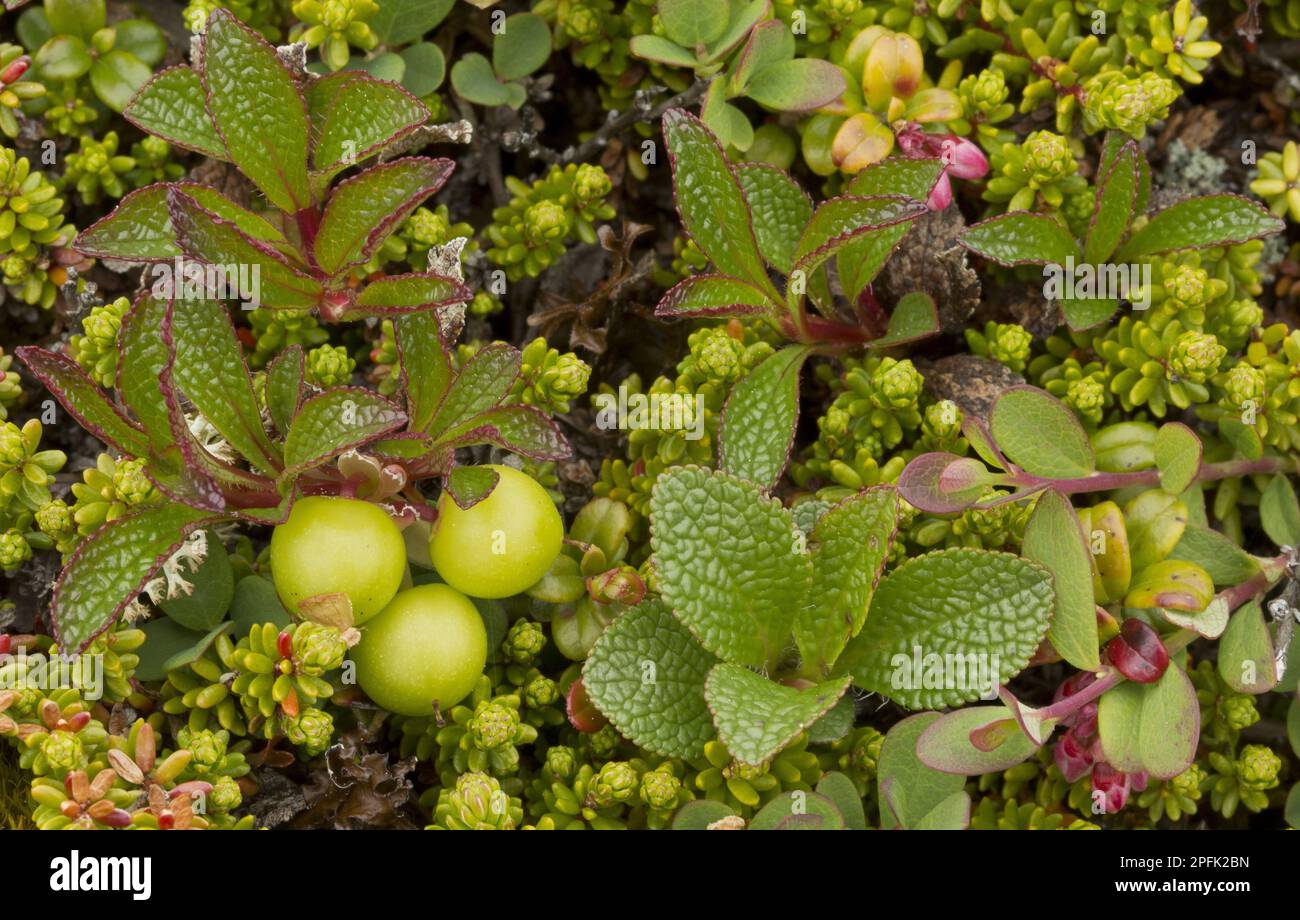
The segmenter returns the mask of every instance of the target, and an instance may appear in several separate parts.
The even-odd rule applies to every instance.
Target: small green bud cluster
[[[596,243],[595,223],[615,217],[615,209],[605,200],[612,190],[611,180],[601,167],[589,164],[570,164],[564,167],[554,166],[546,176],[530,185],[510,176],[505,182],[513,196],[510,203],[493,211],[493,223],[486,228],[485,234],[491,245],[487,254],[493,262],[504,267],[510,280],[536,276],[560,258],[574,238],[588,244]]]
[[[121,297],[111,302],[93,307],[82,323],[82,333],[74,335],[69,339],[68,354],[101,386],[109,390],[116,385],[117,357],[118,353],[117,340],[122,320],[131,307],[128,297]]]
[[[381,9],[375,0],[296,0],[292,6],[293,15],[301,22],[291,32],[291,39],[305,43],[308,49],[320,48],[321,57],[330,70],[339,71],[348,64],[351,45],[364,52],[372,51],[379,43],[379,37],[367,22]]]
[[[28,159],[17,156],[13,150],[0,145],[0,273],[8,293],[24,303],[50,309],[57,293],[57,284],[49,269],[49,249],[67,245],[75,233],[75,229],[64,223],[64,199],[58,196],[58,190],[41,172],[33,171]]]
[[[511,390],[511,398],[535,406],[547,413],[564,413],[569,411],[571,401],[586,392],[591,367],[572,352],[564,353],[549,347],[545,338],[539,336],[523,348],[521,358],[521,371]]]

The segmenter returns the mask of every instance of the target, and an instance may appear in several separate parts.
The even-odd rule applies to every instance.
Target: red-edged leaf
[[[221,520],[221,516],[182,505],[169,503],[132,514],[104,526],[78,547],[54,583],[50,612],[55,638],[66,652],[79,653],[97,636],[112,626],[121,612],[193,530]]]
[[[225,162],[228,158],[224,142],[216,130],[206,109],[206,98],[199,75],[189,67],[181,65],[160,71],[138,91],[123,112],[125,118],[144,132],[158,136],[173,145]]]
[[[813,205],[806,192],[786,173],[770,165],[762,163],[743,163],[736,166],[736,174],[746,198],[756,239],[762,254],[769,264],[786,274],[792,271],[795,253],[802,230],[813,216]]]
[[[169,185],[156,184],[128,193],[113,211],[77,235],[72,248],[92,258],[110,258],[133,262],[169,261],[183,255],[176,241],[167,204]]]
[[[906,501],[922,511],[938,514],[962,511],[978,500],[993,475],[977,460],[940,452],[930,452],[916,457],[905,467],[898,481],[899,492]]]
[[[305,371],[305,359],[302,346],[296,343],[284,350],[269,363],[266,370],[267,403],[272,422],[281,435],[286,434],[301,404]]]
[[[774,312],[777,306],[764,291],[740,279],[721,275],[698,275],[687,278],[670,289],[656,306],[656,315],[662,317],[691,317],[745,315]]]
[[[142,426],[149,437],[152,456],[160,458],[175,446],[167,401],[158,382],[169,360],[168,351],[160,333],[168,308],[168,301],[145,294],[139,297],[122,320],[118,338],[119,355],[117,367],[116,389],[122,400]]]
[[[682,109],[672,108],[663,115],[664,134],[672,165],[675,197],[684,228],[720,273],[740,278],[757,286],[775,300],[779,299],[767,276],[764,262],[754,235],[744,194],[731,166],[713,135],[699,119]]]
[[[951,774],[973,776],[1006,770],[1028,759],[1041,746],[1022,731],[1014,715],[1007,707],[993,705],[968,707],[945,715],[931,723],[917,739],[916,755],[920,762],[932,769]]]
[[[418,99],[397,84],[378,80],[358,71],[342,71],[327,75],[308,84],[307,97],[316,139],[312,155],[312,168],[326,178],[377,153],[414,131],[429,118],[429,111]]]
[[[856,275],[873,277],[906,231],[906,226],[926,212],[925,205],[906,196],[894,195],[867,198],[843,197],[828,200],[819,207],[804,230],[796,249],[794,270],[810,274],[825,261],[853,243],[859,244],[858,261],[872,263],[875,268],[865,267],[854,270]]]
[[[309,128],[305,101],[298,83],[280,60],[274,47],[224,9],[217,8],[208,18],[202,41],[200,77],[206,94],[206,107],[231,159],[276,208],[291,214],[314,205],[308,175]]]
[[[202,207],[217,217],[234,223],[244,235],[278,247],[288,245],[288,241],[283,232],[263,217],[250,211],[227,198],[215,189],[195,182],[179,182],[173,186],[193,199]]]
[[[190,182],[172,184],[155,184],[129,193],[110,214],[96,222],[76,237],[72,248],[86,255],[97,258],[109,258],[132,262],[171,262],[184,254],[177,241],[168,204],[169,191],[176,188],[195,200],[200,206],[220,218],[233,222],[246,235],[273,245],[287,244],[283,234],[265,219],[235,204],[210,187]],[[171,264],[146,274],[144,278],[160,279],[162,271],[172,271]]]
[[[1021,211],[1015,211],[979,222],[967,228],[958,239],[961,244],[972,251],[1004,266],[1060,264],[1064,265],[1069,258],[1079,258],[1078,247],[1072,235],[1056,217]]]
[[[1103,262],[1111,256],[1127,231],[1135,215],[1134,206],[1137,200],[1140,177],[1139,161],[1141,156],[1136,143],[1130,140],[1119,149],[1106,172],[1102,173],[1084,246],[1084,258],[1087,263],[1096,265]]]
[[[344,317],[349,319],[364,316],[392,316],[465,302],[472,299],[474,293],[462,283],[451,278],[431,273],[408,273],[379,279],[368,284],[361,291],[355,300],[355,313]]]
[[[330,276],[349,266],[366,262],[389,235],[417,206],[441,187],[455,167],[451,160],[411,157],[377,166],[347,180],[336,187],[326,207],[314,246],[317,263]]]
[[[481,443],[490,443],[534,460],[555,461],[566,459],[572,453],[566,439],[552,420],[534,407],[525,405],[512,405],[491,410],[475,417],[453,432],[448,432],[440,439],[445,446],[461,447]]]
[[[480,414],[499,405],[510,391],[520,372],[521,354],[511,346],[497,342],[480,349],[460,370],[451,384],[429,428],[441,437],[450,437],[457,428]]]
[[[941,159],[889,157],[865,168],[854,176],[845,187],[843,194],[860,197],[900,194],[925,202],[945,168]]]
[[[294,418],[284,442],[285,476],[292,475],[319,465],[344,452],[396,431],[406,423],[406,415],[397,405],[369,390],[358,387],[334,387],[304,401]]]
[[[223,219],[200,205],[195,199],[175,187],[169,191],[169,209],[180,246],[191,259],[208,265],[224,267],[227,284],[232,288],[238,286],[242,276],[250,282],[250,289],[238,291],[242,300],[270,308],[309,309],[319,304],[324,293],[321,283],[294,266],[273,246],[248,236],[232,221]]]
[[[163,338],[174,359],[172,374],[175,385],[231,446],[261,471],[274,475],[281,466],[279,454],[263,427],[261,413],[240,345],[229,316],[223,306],[216,301],[175,299],[163,323]]]
[[[501,474],[487,466],[456,466],[446,478],[445,488],[458,507],[465,511],[487,497],[496,486]]]
[[[81,427],[121,453],[135,457],[147,457],[149,450],[149,440],[145,433],[114,406],[80,366],[69,357],[34,346],[20,346],[14,351],[32,374],[44,385]]]
[[[1226,246],[1282,232],[1286,225],[1258,202],[1234,194],[1218,194],[1185,199],[1153,215],[1143,227],[1131,235],[1115,258],[1120,261],[1130,261],[1175,250],[1198,249]]]
[[[410,429],[421,432],[427,431],[451,383],[453,375],[449,344],[443,339],[440,319],[433,310],[403,314],[394,319],[395,336],[406,397]]]

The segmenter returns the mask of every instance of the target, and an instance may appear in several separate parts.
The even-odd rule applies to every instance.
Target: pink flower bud
[[[942,211],[950,205],[953,199],[951,184],[946,171],[939,176],[927,199],[927,207],[932,211]]]
[[[940,157],[944,161],[948,173],[960,179],[979,179],[989,172],[989,162],[979,147],[967,139],[954,136],[949,136],[943,139]]]

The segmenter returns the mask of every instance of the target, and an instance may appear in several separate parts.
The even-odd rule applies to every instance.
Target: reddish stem
[[[1096,473],[1083,477],[1059,479],[1038,476],[1019,470],[1007,474],[1003,482],[1018,488],[1021,492],[1016,496],[1004,496],[1003,500],[1023,497],[1023,493],[1034,493],[1050,488],[1065,494],[1074,494],[1116,490],[1136,486],[1157,486],[1160,482],[1158,469],[1151,469],[1133,472]],[[1205,482],[1251,475],[1290,472],[1300,472],[1295,461],[1280,457],[1265,457],[1257,460],[1236,460],[1202,464],[1195,478],[1195,482]],[[974,508],[990,508],[991,504],[977,503]]]
[[[1038,711],[1038,716],[1043,719],[1061,720],[1069,717],[1126,679],[1118,670],[1111,666],[1107,666],[1099,672],[1099,678],[1071,696],[1066,697]],[[1225,603],[1230,613],[1247,603],[1250,599],[1272,587],[1280,578],[1289,557],[1284,553],[1250,579],[1217,594],[1213,602]],[[1193,630],[1180,628],[1163,642],[1170,657],[1185,648],[1201,636]],[[1276,577],[1270,577],[1270,570],[1278,572]]]

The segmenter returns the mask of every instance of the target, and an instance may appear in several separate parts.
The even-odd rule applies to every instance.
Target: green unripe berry
[[[379,505],[352,499],[312,496],[296,501],[287,521],[275,528],[271,541],[272,576],[281,599],[291,612],[299,612],[299,604],[310,597],[343,592],[351,602],[354,620],[359,626],[377,614],[394,598],[406,571],[405,541],[393,520]]]
[[[481,617],[470,599],[444,584],[427,584],[401,591],[389,605],[363,628],[361,641],[351,652],[359,685],[377,704],[393,712],[410,716],[431,716],[435,704],[444,714],[473,690],[487,660],[487,634]]]
[[[489,496],[467,509],[461,509],[445,491],[438,504],[439,516],[430,538],[430,557],[441,578],[454,588],[476,598],[503,598],[518,594],[540,580],[560,552],[564,534],[563,520],[544,488],[528,475],[510,467],[491,465],[501,478]]]

